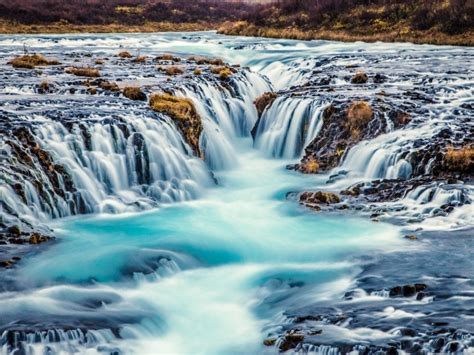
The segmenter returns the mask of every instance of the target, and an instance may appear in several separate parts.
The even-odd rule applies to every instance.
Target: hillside
[[[309,1],[297,0],[263,1],[205,0],[192,2],[183,0],[111,0],[107,1],[93,0],[72,0],[67,2],[60,0],[0,0],[0,33],[53,33],[76,32],[134,32],[219,30],[223,34],[298,39],[325,39],[349,41],[361,40],[370,41],[408,41],[419,43],[474,45],[474,0],[427,0],[422,2],[411,0],[346,0],[320,0]]]

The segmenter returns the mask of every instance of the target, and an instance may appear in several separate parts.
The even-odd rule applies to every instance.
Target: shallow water
[[[31,313],[56,318],[59,307],[63,317],[89,318],[88,311],[75,309],[86,297],[101,302],[105,291],[118,298],[94,310],[95,317],[108,319],[110,311],[119,317],[129,314],[138,318],[136,323],[116,325],[123,327],[120,333],[126,340],[118,342],[119,347],[140,352],[203,353],[239,353],[260,350],[263,338],[262,326],[296,301],[301,306],[314,300],[340,296],[359,269],[356,257],[377,250],[395,249],[401,245],[397,228],[384,224],[377,224],[354,217],[315,215],[284,199],[286,191],[303,186],[313,180],[284,170],[284,161],[267,160],[251,149],[251,142],[245,139],[241,143],[238,168],[216,176],[222,185],[208,191],[201,200],[168,206],[154,211],[126,216],[105,216],[65,220],[53,225],[60,237],[60,242],[44,252],[28,260],[19,272],[23,285],[40,286],[27,303]],[[79,284],[79,286],[44,286],[57,283]],[[43,294],[45,303],[35,301],[35,294]],[[279,292],[281,299],[273,299]]]

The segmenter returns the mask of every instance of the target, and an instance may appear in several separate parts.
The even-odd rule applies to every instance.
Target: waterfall
[[[21,194],[13,188],[13,183],[0,185],[1,211],[2,218],[8,220],[21,215],[22,219],[31,223],[78,214],[91,213],[113,213],[130,212],[155,207],[160,203],[167,203],[197,199],[203,189],[214,184],[210,171],[230,168],[237,164],[236,141],[237,137],[248,137],[257,119],[257,113],[252,101],[261,93],[271,90],[270,84],[260,75],[243,69],[234,74],[230,80],[224,83],[214,78],[198,77],[175,90],[175,94],[192,99],[202,120],[203,128],[200,143],[204,156],[204,162],[195,156],[169,117],[155,113],[147,108],[134,107],[128,108],[128,103],[114,102],[118,110],[113,113],[107,108],[107,97],[98,102],[94,108],[87,108],[84,114],[71,111],[72,121],[54,118],[48,114],[25,115],[23,124],[30,127],[29,131],[35,142],[52,160],[52,167],[46,167],[34,158],[35,168],[25,176],[7,167],[17,165],[18,161],[11,161],[0,171],[3,180],[17,182],[23,186]],[[11,157],[11,148],[2,137],[2,157]],[[65,176],[70,176],[70,181],[63,181]],[[55,181],[51,182],[51,173]],[[32,169],[25,165],[27,171]]]
[[[273,157],[294,158],[299,157],[306,146],[317,136],[322,124],[322,114],[327,104],[308,98],[289,98],[285,96],[276,99],[269,109],[265,110],[257,127],[255,141],[255,147],[262,150],[268,155]]]
[[[264,92],[271,90],[269,83],[260,75],[246,71],[242,72],[234,74],[228,88],[224,88],[204,79],[191,86],[185,86],[176,94],[191,98],[202,120],[203,126],[203,131],[200,144],[207,163],[212,170],[228,169],[234,167],[238,160],[235,150],[236,137],[248,137],[257,120],[257,112],[253,102],[255,98]]]
[[[192,156],[189,149],[169,118],[162,116],[158,118],[138,116],[132,113],[121,116],[121,120],[105,120],[99,116],[91,117],[87,123],[76,123],[69,129],[62,123],[43,117],[40,124],[33,129],[33,135],[37,143],[52,156],[55,163],[61,165],[71,176],[75,191],[68,191],[64,186],[60,186],[60,190],[64,191],[64,196],[57,195],[51,198],[57,202],[50,204],[43,203],[44,197],[27,179],[23,181],[26,188],[25,202],[10,187],[2,185],[2,199],[7,205],[23,214],[42,220],[72,215],[80,213],[115,213],[139,210],[152,207],[159,203],[167,203],[197,198],[201,188],[212,184],[212,179],[205,165],[198,159]],[[36,178],[42,183],[48,183],[48,179],[38,166],[35,172],[43,175]]]

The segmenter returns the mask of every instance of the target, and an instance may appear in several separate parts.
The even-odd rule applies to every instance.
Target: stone
[[[359,71],[352,77],[351,82],[353,84],[363,84],[367,83],[368,79],[368,77],[366,73],[362,71]]]

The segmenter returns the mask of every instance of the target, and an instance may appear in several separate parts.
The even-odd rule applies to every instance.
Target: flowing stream
[[[285,321],[284,310],[341,298],[354,282],[368,255],[417,248],[399,236],[402,228],[390,224],[373,222],[354,213],[314,213],[285,198],[287,193],[325,185],[328,175],[310,176],[287,170],[286,166],[297,161],[306,145],[318,134],[321,112],[327,102],[300,98],[288,104],[279,98],[259,123],[255,143],[249,134],[258,119],[252,100],[269,89],[283,89],[302,82],[320,53],[347,53],[364,62],[357,54],[404,53],[416,47],[409,44],[379,44],[277,41],[222,37],[211,33],[195,34],[76,35],[66,36],[0,36],[0,53],[20,52],[24,43],[35,50],[56,53],[67,51],[88,51],[96,55],[113,54],[120,48],[147,54],[170,52],[180,55],[209,55],[249,67],[252,71],[236,79],[237,95],[232,97],[205,81],[193,87],[184,85],[176,92],[193,100],[204,122],[204,162],[192,156],[169,121],[156,122],[134,106],[126,107],[107,101],[94,104],[98,112],[113,104],[129,129],[146,140],[151,172],[147,172],[147,191],[137,188],[144,178],[130,173],[144,159],[126,160],[135,147],[114,125],[90,124],[93,147],[87,151],[82,136],[68,133],[60,123],[26,113],[45,124],[35,128],[38,139],[74,173],[73,178],[81,188],[79,194],[89,215],[71,216],[74,211],[66,202],[55,211],[41,207],[32,191],[30,204],[20,211],[31,220],[46,221],[58,238],[56,243],[21,262],[11,277],[21,288],[0,294],[0,325],[17,325],[19,330],[38,329],[18,340],[27,352],[96,352],[208,354],[247,354],[278,351],[263,345],[264,339]],[[356,172],[365,168],[361,153],[355,148],[341,167]],[[1,97],[34,94],[24,87],[11,85],[0,88]],[[397,160],[387,176],[408,177],[411,169]],[[389,336],[375,331],[371,333],[348,333],[344,336],[355,341]],[[16,201],[12,191],[6,186],[1,195],[8,201]],[[5,339],[0,345],[0,352],[9,353],[9,343]],[[129,79],[145,83],[151,79],[138,75]],[[367,175],[380,176],[375,167],[367,167]],[[308,127],[305,138],[299,133],[304,125]],[[427,56],[434,46],[423,46]],[[458,49],[444,48],[455,56]],[[4,110],[14,110],[14,103]]]

